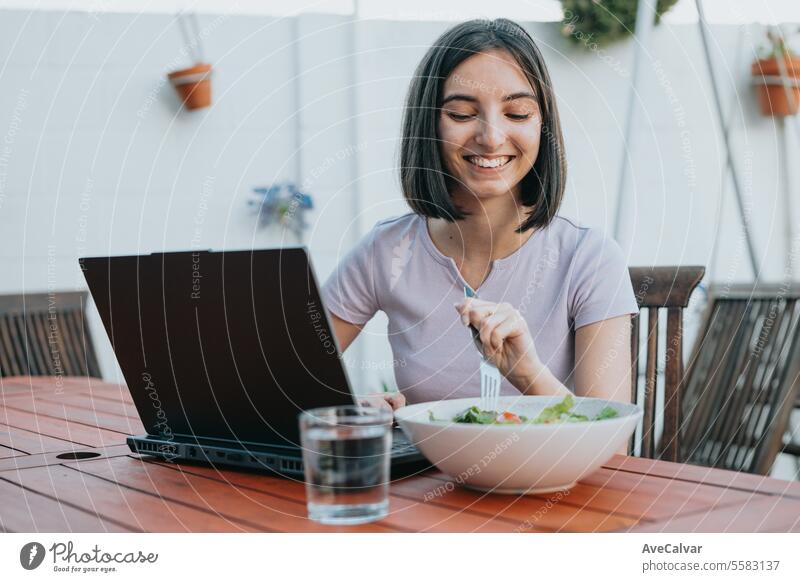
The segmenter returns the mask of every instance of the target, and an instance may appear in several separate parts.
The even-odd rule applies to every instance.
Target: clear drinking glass
[[[392,412],[385,408],[366,406],[338,406],[307,410],[300,414],[300,424],[309,518],[325,524],[348,525],[371,522],[382,518],[388,514],[388,492],[392,430]]]

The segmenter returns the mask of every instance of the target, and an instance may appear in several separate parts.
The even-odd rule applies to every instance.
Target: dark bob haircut
[[[542,117],[542,138],[536,162],[521,182],[521,203],[531,208],[517,232],[548,225],[560,208],[566,181],[566,169],[563,140],[556,103],[549,75],[541,53],[531,37],[520,25],[507,19],[467,21],[448,30],[429,49],[418,66],[408,92],[403,121],[403,132],[400,156],[400,178],[404,195],[412,210],[419,215],[453,221],[463,219],[466,215],[455,207],[447,188],[448,175],[439,150],[438,124],[445,81],[457,66],[471,56],[493,49],[504,49],[517,61],[537,96]]]

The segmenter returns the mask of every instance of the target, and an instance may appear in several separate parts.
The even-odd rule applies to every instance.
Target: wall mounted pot
[[[780,77],[780,67],[776,57],[758,60],[752,63],[751,72],[758,92],[758,96],[761,112],[766,116],[787,116],[796,114],[800,106],[800,57],[792,56],[786,56],[784,60],[787,76],[791,86],[787,88],[789,93],[794,98],[790,100],[786,90]]]
[[[212,65],[204,63],[197,63],[191,67],[169,73],[168,78],[171,83],[177,92],[186,109],[192,110],[207,107],[211,105],[211,83]]]

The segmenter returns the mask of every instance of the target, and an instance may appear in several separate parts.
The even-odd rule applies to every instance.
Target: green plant
[[[767,32],[768,43],[759,47],[758,54],[759,58],[764,60],[781,57],[785,59],[797,56],[797,54],[787,43],[786,38],[780,30],[771,30]]]
[[[562,21],[562,33],[576,43],[593,50],[598,46],[603,46],[627,36],[634,32],[638,0],[569,0],[561,0],[564,13]],[[656,9],[656,24],[660,19],[678,0],[657,0]]]

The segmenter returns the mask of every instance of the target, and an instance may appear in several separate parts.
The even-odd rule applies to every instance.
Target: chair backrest
[[[684,459],[690,463],[767,475],[781,449],[790,415],[800,390],[800,287],[796,284],[723,287],[710,287],[709,292],[709,310],[689,362],[683,411],[686,420],[681,438]]]
[[[85,292],[56,292],[50,293],[0,296],[0,376],[33,375],[102,377],[100,371],[85,316],[85,306],[89,294]]]
[[[632,352],[632,401],[642,406],[643,414],[640,456],[644,457],[678,461],[680,454],[679,440],[681,421],[681,394],[684,380],[683,349],[683,309],[687,306],[692,292],[704,275],[706,269],[701,266],[659,266],[655,267],[633,267],[629,269],[634,293],[641,312],[632,318],[631,348]],[[663,430],[659,447],[655,441],[656,397],[658,386],[659,334],[659,309],[667,309],[663,391]],[[643,397],[638,399],[640,329],[643,310],[647,313],[646,333],[647,341]]]

